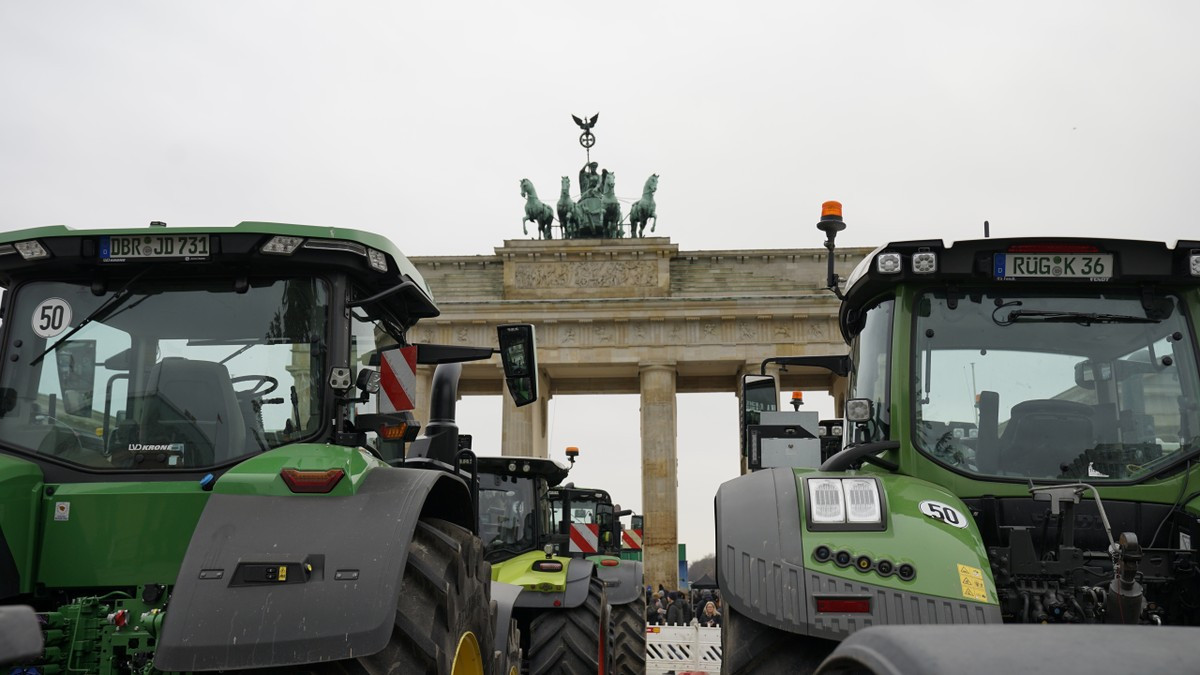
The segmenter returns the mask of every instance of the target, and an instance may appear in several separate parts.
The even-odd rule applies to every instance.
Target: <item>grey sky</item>
[[[841,199],[847,211],[846,245],[873,245],[890,238],[971,238],[989,218],[995,233],[1200,239],[1192,221],[1200,205],[1193,183],[1200,172],[1200,46],[1194,38],[1200,5],[1189,2],[566,3],[164,2],[8,2],[0,4],[0,229],[60,223],[78,227],[145,224],[218,225],[253,219],[358,227],[388,234],[411,255],[488,253],[505,238],[520,238],[519,179],[530,177],[544,201],[553,202],[562,174],[574,177],[584,159],[570,115],[601,114],[593,158],[617,174],[617,195],[634,200],[647,176],[659,172],[659,231],[684,249],[818,246],[815,224],[822,200]],[[714,433],[736,434],[732,396],[680,396],[681,510],[699,514],[680,523],[693,554],[711,551],[711,498],[722,469],[684,478],[717,454],[732,467],[732,446],[713,447]],[[565,400],[554,402],[554,443],[572,440],[572,428],[612,418],[592,443],[620,446],[604,450],[608,482],[627,481],[636,508],[637,398]],[[499,404],[484,400],[463,407],[469,415],[499,419]],[[600,448],[585,447],[584,463],[600,460]],[[705,429],[686,443],[683,430]]]

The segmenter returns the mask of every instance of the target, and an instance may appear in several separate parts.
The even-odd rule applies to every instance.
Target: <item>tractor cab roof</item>
[[[487,474],[517,476],[539,476],[545,478],[550,486],[556,486],[566,478],[570,470],[569,466],[557,460],[544,458],[520,457],[478,457],[479,472]]]
[[[966,240],[946,244],[941,240],[920,240],[893,242],[877,248],[864,258],[847,279],[840,319],[843,336],[849,341],[860,308],[891,287],[903,284],[995,285],[1044,287],[1049,284],[1088,286],[1101,285],[1141,285],[1162,283],[1200,285],[1200,241],[1179,241],[1173,248],[1161,242],[1114,239],[1091,239],[1067,237],[1030,237]]]
[[[224,277],[331,272],[346,273],[374,296],[409,282],[405,287],[378,299],[406,326],[439,313],[427,284],[415,267],[391,241],[381,235],[352,229],[260,222],[243,222],[233,227],[169,227],[162,226],[76,230],[59,225],[0,233],[0,285],[7,287],[23,279],[57,277],[90,277],[102,286],[110,279],[128,278],[151,267],[164,266],[172,277]]]

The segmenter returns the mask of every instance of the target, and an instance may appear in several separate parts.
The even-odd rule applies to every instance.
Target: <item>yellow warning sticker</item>
[[[988,602],[988,598],[984,578],[981,569],[961,564],[957,565],[963,598],[984,602]]]

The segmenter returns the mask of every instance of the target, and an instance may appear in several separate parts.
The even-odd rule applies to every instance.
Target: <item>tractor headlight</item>
[[[901,272],[901,257],[899,253],[881,253],[875,259],[877,272],[884,274],[895,274]]]
[[[812,519],[815,523],[844,523],[846,515],[845,499],[841,481],[837,479],[815,479],[808,479],[809,495],[809,506]]]
[[[923,274],[928,274],[936,272],[937,268],[937,254],[929,251],[922,251],[912,254],[912,265],[914,273]]]
[[[824,530],[884,530],[884,519],[883,492],[877,479],[868,477],[838,478],[820,478],[815,477],[805,479],[810,528]]]

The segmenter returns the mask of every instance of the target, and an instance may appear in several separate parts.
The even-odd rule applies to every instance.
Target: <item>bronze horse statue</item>
[[[657,223],[656,206],[654,199],[654,194],[657,190],[658,174],[652,174],[645,183],[641,199],[633,205],[629,214],[631,227],[630,237],[643,237],[646,224],[651,219],[655,220],[650,229],[653,233]]]
[[[601,190],[603,197],[603,228],[605,236],[609,238],[621,238],[623,233],[621,225],[622,215],[620,205],[615,195],[615,172],[604,172],[602,179]]]
[[[569,176],[562,176],[562,188],[559,201],[557,203],[557,211],[558,219],[562,229],[562,238],[572,238],[576,235],[580,221],[578,205],[570,198],[570,180]]]
[[[525,216],[522,222],[523,232],[528,235],[526,222],[531,221],[537,224],[540,239],[552,239],[551,227],[553,220],[553,211],[548,205],[540,201],[530,180],[526,178],[520,180],[521,196],[526,199],[525,210]]]

